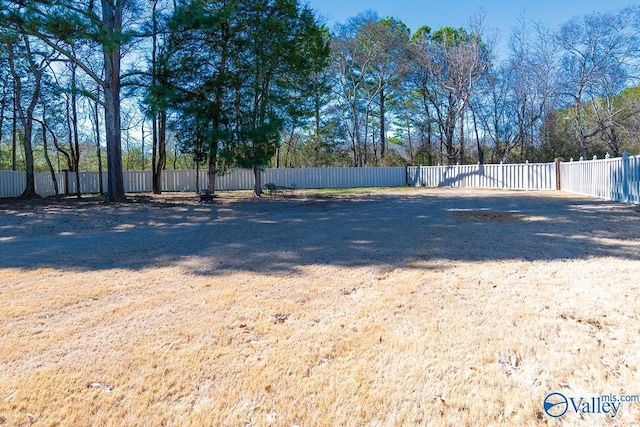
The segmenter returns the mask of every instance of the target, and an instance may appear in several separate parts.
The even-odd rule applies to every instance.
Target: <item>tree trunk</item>
[[[45,104],[43,101],[42,120],[42,131],[43,147],[45,159],[50,172],[51,177],[53,182],[56,200],[59,200],[59,187],[54,168],[50,159],[48,149],[47,133],[46,124],[46,109]]]
[[[426,133],[427,145],[428,150],[427,153],[427,161],[429,166],[433,166],[432,136],[432,120],[429,107],[429,100],[426,91],[422,95],[422,103],[424,108],[425,114]],[[424,140],[424,128],[421,131],[422,143]]]
[[[260,197],[262,191],[261,188],[261,178],[260,167],[258,166],[253,166],[254,181],[253,196],[258,197]]]
[[[383,160],[385,156],[386,137],[385,118],[385,99],[384,86],[380,91],[380,159]]]
[[[197,194],[200,190],[199,173],[200,166],[200,163],[196,158],[195,163],[196,177],[195,184],[196,192]]]
[[[587,141],[582,128],[582,108],[581,95],[576,96],[575,111],[575,120],[576,132],[581,152],[581,156],[583,159],[587,159]]]
[[[173,169],[175,170],[177,169],[178,151],[178,145],[174,143],[173,148]]]
[[[407,125],[406,123],[407,129],[407,136],[409,145],[410,163],[412,165],[413,165],[414,159],[414,151],[412,139],[411,130],[411,125],[409,120],[407,117]]]
[[[614,158],[616,158],[620,156],[619,149],[620,145],[618,140],[617,133],[615,129],[613,122],[611,125],[610,134],[610,147],[612,150],[612,154]]]
[[[362,166],[362,148],[361,141],[360,126],[357,105],[357,99],[354,94],[354,99],[352,105],[350,106],[352,111],[354,126],[353,138],[354,144],[354,167]]]
[[[100,85],[98,85],[96,96],[96,99],[94,111],[95,128],[96,134],[96,144],[98,164],[98,168],[99,176],[98,174],[99,186],[99,191],[101,195],[104,195],[103,176],[102,164],[101,143],[99,119],[99,105],[98,101],[100,93]]]
[[[214,193],[215,191],[216,168],[217,158],[217,150],[212,149],[209,156],[208,175],[208,184],[207,188],[210,193]]]
[[[429,123],[427,130],[427,147],[428,151],[427,155],[427,159],[429,166],[433,166],[434,164],[433,151],[432,130],[430,125]]]
[[[157,114],[154,110],[152,117],[152,156],[151,160],[152,176],[152,192],[155,194],[161,194],[161,189],[157,188],[156,165],[158,153],[158,137]]]
[[[32,146],[33,120],[32,116],[24,120],[24,134],[23,144],[25,156],[26,181],[26,185],[25,189],[21,195],[21,198],[32,198],[39,197],[35,189],[34,159]]]
[[[33,198],[38,197],[35,188],[34,159],[32,145],[33,123],[33,115],[37,102],[40,97],[41,85],[41,72],[35,66],[30,57],[30,71],[33,77],[35,86],[31,97],[31,101],[25,112],[20,101],[22,94],[22,82],[15,65],[15,47],[13,43],[7,43],[9,63],[10,69],[15,82],[16,109],[21,121],[24,133],[23,138],[23,146],[25,158],[26,182],[25,189],[20,197],[23,198]],[[28,39],[24,35],[25,50],[27,55],[31,55]]]
[[[1,151],[3,137],[4,115],[6,107],[6,80],[4,85],[3,83],[3,91],[1,95],[0,102],[0,161],[2,154],[2,149]]]
[[[315,130],[315,143],[317,147],[320,142],[320,137],[321,115],[320,111],[321,107],[321,97],[319,91],[316,90],[314,96],[314,108]]]
[[[157,112],[154,105],[153,124],[152,173],[152,190],[154,194],[161,194],[162,190],[162,184],[161,175],[166,166],[166,111]],[[152,23],[153,27],[152,36],[152,85],[156,85],[158,81],[158,57],[157,52],[158,46],[157,33],[158,35],[157,22],[157,0],[152,0]]]
[[[448,165],[456,165],[456,154],[454,146],[454,133],[449,126],[446,133],[446,138],[444,141],[445,148],[447,157],[447,161]]]
[[[483,164],[484,164],[484,150],[481,145],[477,121],[475,110],[471,107],[474,129],[476,138],[476,142],[478,153],[478,163]]]
[[[16,171],[17,169],[17,155],[18,123],[18,109],[17,105],[18,101],[17,90],[17,84],[14,79],[14,89],[13,104],[12,127],[12,139],[11,170]]]
[[[368,144],[369,130],[369,126],[371,115],[370,107],[371,103],[370,100],[365,107],[364,122],[364,126],[362,134],[364,139],[363,144],[363,151],[362,158],[361,167],[368,165]]]
[[[455,106],[455,101],[452,95],[449,93],[448,108],[446,113],[445,126],[444,132],[445,136],[444,143],[446,151],[448,165],[455,165],[457,160],[457,154],[454,145],[454,137],[456,124],[457,112]]]
[[[145,147],[145,141],[146,135],[144,126],[145,120],[144,116],[141,122],[141,170],[144,171],[145,169],[145,153],[144,155]]]
[[[462,166],[465,164],[465,135],[464,122],[465,100],[460,108],[459,117],[459,162]]]
[[[121,141],[120,100],[120,44],[119,40],[122,26],[122,0],[116,0],[113,7],[108,0],[102,0],[103,24],[103,30],[109,37],[103,44],[103,50],[105,74],[104,89],[105,111],[105,132],[107,149],[108,185],[105,202],[122,202],[126,201],[125,194],[122,164]]]
[[[79,171],[80,150],[79,145],[78,122],[76,84],[76,71],[77,65],[73,62],[70,64],[71,68],[71,81],[72,85],[71,90],[72,125],[73,131],[73,144],[74,148],[72,151],[74,154],[74,160],[76,176],[76,196],[79,200],[81,197],[81,193]]]
[[[153,166],[153,192],[156,194],[161,194],[162,190],[162,172],[166,166],[166,112],[163,111],[155,115],[154,120],[154,127],[156,128],[154,132],[154,158],[152,168]]]

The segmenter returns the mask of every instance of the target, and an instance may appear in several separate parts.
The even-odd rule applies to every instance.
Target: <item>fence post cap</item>
[[[582,156],[580,156],[579,161],[584,161],[584,157]]]
[[[570,162],[574,162],[574,158],[572,156],[570,159]]]
[[[623,158],[628,158],[629,156],[628,152],[625,150],[622,155]]]
[[[594,154],[593,159],[594,160],[598,160],[598,156]]]
[[[607,152],[605,156],[605,159],[610,159],[610,157],[611,157],[609,153]]]

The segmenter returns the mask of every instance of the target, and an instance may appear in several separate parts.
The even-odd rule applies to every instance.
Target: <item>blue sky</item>
[[[511,32],[511,28],[516,25],[520,16],[524,13],[528,18],[543,22],[547,26],[554,29],[571,18],[588,14],[594,11],[606,11],[617,10],[635,3],[630,0],[549,0],[525,1],[486,0],[384,0],[380,1],[364,0],[306,0],[310,7],[326,18],[330,28],[335,23],[343,23],[349,18],[369,9],[376,11],[381,17],[392,16],[401,20],[414,32],[420,25],[427,25],[435,30],[445,26],[458,27],[466,27],[470,17],[483,8],[486,14],[485,28],[498,30],[501,35],[500,45],[505,46]]]

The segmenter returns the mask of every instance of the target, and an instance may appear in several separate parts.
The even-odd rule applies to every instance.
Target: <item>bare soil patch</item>
[[[640,421],[640,403],[623,403],[614,419],[604,414],[566,415],[558,421],[544,414],[541,401],[552,391],[587,397],[614,394],[640,394],[639,356],[640,352],[640,215],[636,207],[558,193],[438,189],[396,189],[333,195],[297,190],[294,198],[253,200],[246,192],[221,193],[213,204],[196,204],[193,194],[141,195],[122,205],[104,205],[96,199],[0,203],[0,426],[41,425],[75,426],[166,425],[184,426],[313,425],[634,425]]]

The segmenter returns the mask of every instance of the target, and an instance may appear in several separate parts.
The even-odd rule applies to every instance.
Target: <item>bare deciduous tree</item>
[[[638,33],[638,7],[631,7],[618,12],[596,13],[573,19],[562,25],[556,35],[557,42],[563,51],[562,62],[563,77],[562,86],[562,93],[572,101],[574,115],[573,119],[575,136],[579,142],[582,158],[588,157],[589,140],[603,131],[602,126],[608,127],[607,121],[602,122],[585,120],[585,110],[589,101],[599,97],[607,96],[607,89],[614,81],[620,89],[629,81],[630,75],[629,70],[637,59],[639,42]]]

